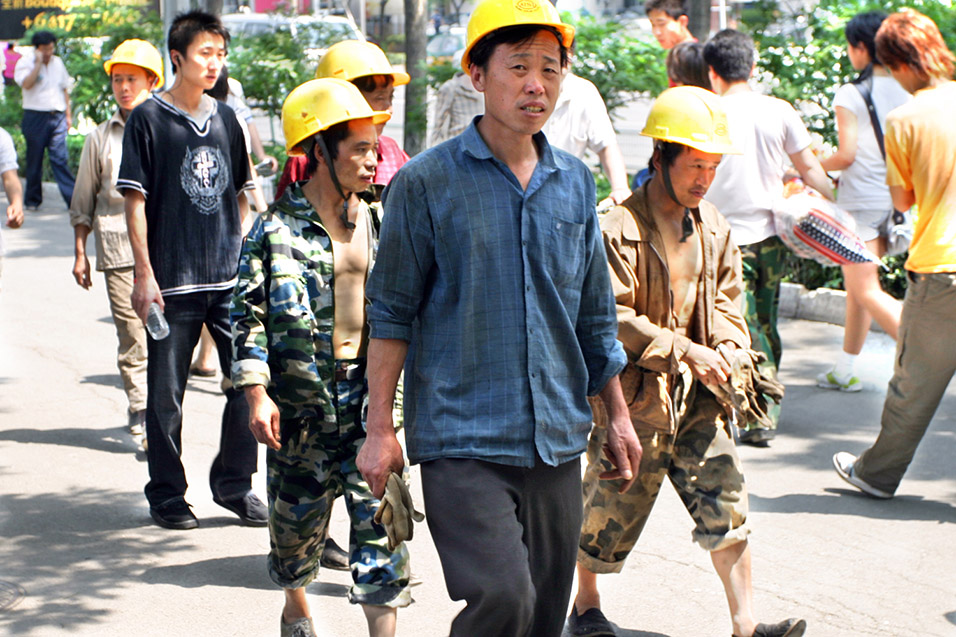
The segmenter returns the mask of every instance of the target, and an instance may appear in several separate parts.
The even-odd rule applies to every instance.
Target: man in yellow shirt
[[[888,387],[878,439],[858,458],[844,451],[833,455],[834,468],[844,480],[872,497],[887,499],[893,496],[929,424],[956,369],[956,243],[956,183],[951,179],[956,169],[956,122],[952,117],[952,104],[956,102],[956,84],[952,80],[955,59],[931,19],[913,10],[907,8],[886,18],[876,36],[877,54],[901,86],[914,95],[914,100],[887,115],[885,141],[888,183],[895,208],[903,211],[916,204],[919,211],[906,268],[909,280],[901,320],[894,373]]]

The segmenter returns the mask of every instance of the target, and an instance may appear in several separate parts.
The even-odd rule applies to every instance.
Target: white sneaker
[[[833,370],[817,375],[817,386],[822,388],[831,389],[836,389],[844,392],[853,393],[861,391],[863,388],[861,380],[856,376],[850,376],[844,380],[837,376]]]
[[[889,499],[893,497],[893,494],[881,490],[867,483],[853,474],[853,466],[857,458],[851,454],[846,452],[839,452],[833,455],[832,462],[835,470],[842,479],[866,494],[879,499]]]

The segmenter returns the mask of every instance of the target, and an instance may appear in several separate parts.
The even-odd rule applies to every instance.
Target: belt
[[[336,360],[334,363],[334,381],[339,382],[364,378],[366,366],[365,358],[360,359],[346,360]]]

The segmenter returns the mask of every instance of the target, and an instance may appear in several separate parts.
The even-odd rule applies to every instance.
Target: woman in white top
[[[869,91],[882,131],[887,113],[909,100],[910,96],[877,60],[875,50],[875,35],[886,15],[879,12],[857,14],[846,26],[847,52],[851,65],[861,74],[855,81],[838,88],[834,101],[839,143],[836,153],[820,162],[826,171],[842,170],[836,202],[853,216],[857,225],[857,233],[871,251],[881,257],[885,252],[885,237],[880,236],[880,228],[894,209],[886,182],[886,165],[862,91]],[[854,372],[855,361],[863,346],[871,321],[875,320],[886,333],[897,339],[902,304],[881,289],[877,264],[867,263],[842,266],[847,295],[843,351],[832,369],[817,376],[818,386],[852,392],[862,390],[862,384]]]

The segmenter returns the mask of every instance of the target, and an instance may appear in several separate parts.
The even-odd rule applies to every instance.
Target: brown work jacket
[[[680,361],[692,341],[713,348],[724,341],[731,341],[742,349],[750,346],[749,332],[742,314],[741,253],[730,237],[730,226],[714,206],[705,201],[692,211],[696,232],[702,237],[703,265],[697,288],[696,302],[686,337],[676,331],[672,291],[663,239],[647,206],[647,185],[602,217],[601,223],[613,291],[616,300],[619,336],[629,360],[621,375],[621,385],[635,428],[674,432],[677,425],[672,392],[674,381],[680,373]],[[600,402],[592,400],[596,423],[607,422]]]

